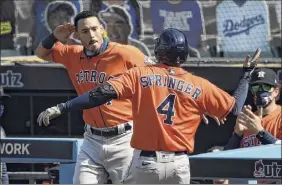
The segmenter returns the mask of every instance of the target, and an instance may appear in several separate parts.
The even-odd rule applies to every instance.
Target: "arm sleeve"
[[[233,94],[233,96],[235,99],[235,105],[232,112],[234,113],[232,114],[237,116],[241,111],[244,105],[248,94],[249,84],[250,79],[249,76],[249,72],[245,72],[243,76],[240,80],[236,89]]]
[[[276,143],[278,139],[276,138],[268,132],[265,130],[264,131],[262,135],[257,134],[259,135],[256,135],[256,136],[258,139],[263,145],[272,144]]]
[[[241,141],[243,137],[244,136],[240,136],[238,135],[234,132],[232,136],[228,142],[228,143],[224,148],[223,150],[228,150],[235,149],[240,147]]]
[[[128,71],[122,75],[102,84],[89,92],[87,92],[75,98],[64,103],[58,105],[59,109],[63,113],[73,110],[81,110],[93,108],[101,105],[113,99],[117,99],[117,98],[121,99],[131,97],[134,92],[134,88],[133,84],[136,82],[132,82],[133,77],[132,79],[131,73],[133,72]]]
[[[210,115],[216,116],[217,118],[222,119],[226,117],[232,110],[234,106],[235,102],[235,98],[230,95],[226,92],[217,87],[213,84],[208,81],[209,80],[202,79],[202,89],[200,89],[202,92],[202,96],[199,97],[199,107],[203,110],[201,111],[206,112]]]
[[[65,103],[59,104],[58,106],[61,112],[64,113],[73,110],[81,110],[88,109],[99,106],[113,99],[117,99],[117,95],[115,91],[112,86],[108,83],[107,82],[103,84],[102,84],[89,92],[87,92],[73,99],[68,101]]]
[[[117,94],[119,100],[120,99],[129,99],[131,98],[134,93],[135,95],[136,87],[135,89],[137,82],[136,77],[137,69],[135,68],[132,69],[125,72],[125,73],[118,77],[112,79],[107,82],[110,84],[111,84]]]
[[[72,46],[62,44],[61,42],[57,42],[52,49],[52,53],[53,61],[57,63],[64,64],[62,65],[67,65],[70,60],[71,56]]]

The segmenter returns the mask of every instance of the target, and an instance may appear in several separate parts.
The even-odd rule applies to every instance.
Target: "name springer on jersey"
[[[171,77],[172,76],[164,76],[157,74],[153,74],[155,75],[148,75],[140,77],[140,82],[143,88],[147,88],[147,87],[151,86],[168,87],[169,89],[173,89],[184,93],[188,95],[191,95],[193,99],[197,100],[200,95],[202,94],[202,90],[198,87],[194,87],[194,85],[187,82],[183,80]]]

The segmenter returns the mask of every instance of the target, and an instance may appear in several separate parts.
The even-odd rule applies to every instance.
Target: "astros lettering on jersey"
[[[130,68],[137,66],[144,66],[148,60],[143,53],[133,46],[119,44],[114,42],[110,42],[105,52],[102,53],[97,56],[89,58],[83,53],[83,46],[77,45],[64,45],[57,41],[52,51],[54,61],[62,64],[66,67],[71,80],[76,92],[80,95],[94,88],[98,85],[112,78],[120,75]],[[86,123],[94,127],[111,127],[132,120],[131,101],[127,99],[121,100],[113,100],[101,106],[83,111],[83,118]]]
[[[275,137],[281,140],[282,138],[281,127],[282,129],[282,109],[280,105],[278,105],[275,111],[270,114],[263,117],[262,122],[262,127],[271,134]],[[241,147],[243,148],[248,147],[257,146],[261,145],[260,141],[256,138],[256,134],[253,134],[247,131],[247,132],[244,133],[243,138],[241,141]]]

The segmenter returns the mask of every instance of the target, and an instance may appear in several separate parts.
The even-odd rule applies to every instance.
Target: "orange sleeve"
[[[123,50],[123,59],[125,60],[127,69],[130,69],[134,67],[141,66],[149,65],[149,64],[153,62],[146,56],[137,48],[133,46],[129,45],[127,45],[125,50]]]
[[[278,120],[280,121],[276,124],[278,124],[278,128],[276,128],[274,132],[275,132],[274,135],[274,136],[280,140],[282,140],[282,127],[281,120]]]
[[[136,89],[135,88],[136,82],[137,84],[135,77],[135,69],[132,69],[127,71],[120,76],[114,78],[108,81],[108,83],[112,85],[118,96],[118,99],[127,99],[131,98],[133,94],[134,94]]]
[[[235,103],[235,98],[230,95],[226,92],[216,86],[208,81],[208,80],[203,79],[202,87],[201,92],[202,90],[202,96],[199,97],[199,105],[203,112],[206,112],[211,115],[215,116],[220,119],[222,119],[226,117],[232,110]]]
[[[280,140],[282,140],[282,137],[281,128],[280,128],[277,133],[276,135],[278,135],[276,137]]]
[[[59,63],[65,65],[69,62],[69,60],[71,57],[72,46],[62,44],[61,42],[57,42],[54,46],[52,50],[52,55],[54,62]]]

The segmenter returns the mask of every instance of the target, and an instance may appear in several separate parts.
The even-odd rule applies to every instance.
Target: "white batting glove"
[[[54,107],[49,108],[42,112],[40,114],[38,117],[37,121],[39,124],[39,126],[42,126],[42,122],[45,126],[48,126],[50,124],[50,120],[51,120],[61,115],[61,112],[58,106],[54,106]]]

